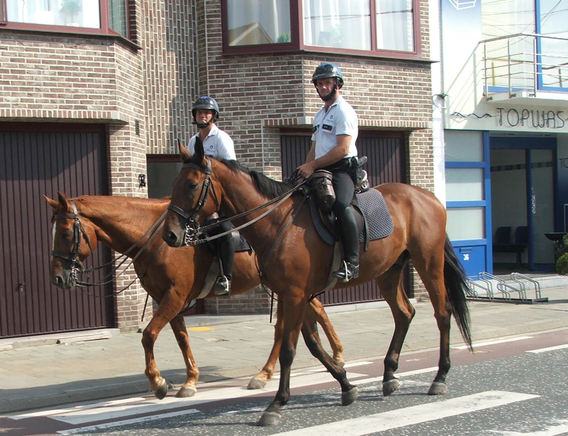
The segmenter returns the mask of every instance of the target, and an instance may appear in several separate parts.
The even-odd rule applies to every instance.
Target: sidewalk
[[[149,385],[144,374],[144,356],[140,333],[121,333],[116,330],[97,331],[13,340],[0,340],[0,375],[2,382],[0,393],[0,414],[43,407],[55,407],[71,401],[89,401],[114,396],[149,393]],[[210,316],[197,316],[186,317],[193,352],[200,369],[200,384],[222,379],[253,376],[262,368],[272,345],[273,331],[268,315]],[[548,298],[548,303],[526,304],[470,301],[470,309],[472,334],[474,341],[566,328],[568,344],[568,285],[542,289],[543,296]],[[329,307],[328,314],[344,345],[344,359],[349,361],[385,355],[394,329],[390,310],[385,303],[373,303],[368,305]],[[439,337],[430,301],[414,302],[417,313],[412,323],[402,353],[438,347]],[[155,347],[155,356],[162,375],[175,387],[185,381],[185,369],[180,351],[168,325],[160,335]],[[293,369],[321,365],[310,354],[300,338]],[[456,325],[452,320],[452,346],[463,344]],[[328,344],[320,329],[322,340]]]

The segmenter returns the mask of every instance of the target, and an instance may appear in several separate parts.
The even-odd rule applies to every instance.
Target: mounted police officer
[[[332,182],[336,197],[333,207],[339,226],[344,253],[343,265],[333,273],[340,281],[345,282],[355,279],[359,274],[359,242],[358,231],[353,211],[349,206],[354,196],[355,187],[351,169],[351,158],[357,156],[356,140],[358,135],[358,118],[353,108],[339,93],[344,83],[344,79],[341,71],[334,63],[322,63],[315,70],[312,77],[312,81],[319,96],[323,100],[324,106],[315,114],[311,142],[311,147],[304,164],[298,167],[298,173],[305,178],[310,177],[316,169],[324,169],[330,171],[333,176]]]
[[[224,131],[218,128],[215,124],[219,117],[219,106],[214,98],[207,96],[202,96],[195,101],[192,106],[193,123],[196,124],[199,130],[190,140],[188,148],[191,153],[195,153],[195,144],[197,136],[199,136],[203,144],[205,154],[220,160],[236,160],[236,156],[234,148],[234,143],[230,136]],[[220,261],[220,272],[216,280],[214,287],[215,295],[220,296],[229,295],[232,276],[235,246],[233,236],[230,233],[214,241],[218,257]],[[226,222],[219,225],[218,233],[230,231],[232,227],[231,222]],[[218,213],[216,213],[209,218],[209,223],[219,219]]]

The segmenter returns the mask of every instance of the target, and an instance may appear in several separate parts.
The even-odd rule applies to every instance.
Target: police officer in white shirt
[[[344,250],[344,262],[340,269],[333,273],[340,281],[345,282],[355,279],[359,274],[359,240],[357,227],[353,211],[349,206],[354,196],[355,187],[351,167],[351,158],[357,156],[356,140],[358,135],[358,119],[353,107],[339,94],[344,82],[342,72],[337,66],[331,63],[322,63],[316,69],[312,77],[312,81],[324,105],[315,115],[314,120],[311,147],[304,164],[298,167],[298,173],[305,178],[310,177],[315,170],[323,168],[334,173],[332,182],[336,197],[333,209],[339,224],[339,229]]]
[[[215,99],[207,96],[202,96],[195,101],[192,106],[193,123],[199,128],[199,132],[191,138],[189,143],[188,148],[191,153],[195,153],[195,144],[198,134],[203,144],[205,154],[220,160],[236,160],[236,156],[234,148],[234,143],[230,136],[224,131],[218,128],[215,123],[219,116],[219,107]],[[215,295],[220,296],[229,295],[232,276],[235,246],[231,234],[229,234],[215,240],[216,251],[220,261],[221,270],[216,280],[214,287]],[[232,227],[230,222],[226,222],[219,225],[215,232],[219,233],[231,230]],[[218,215],[214,214],[209,218],[210,222],[220,219]]]

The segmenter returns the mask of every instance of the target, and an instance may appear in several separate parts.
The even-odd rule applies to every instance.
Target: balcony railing
[[[559,37],[520,33],[481,41],[479,45],[482,51],[482,67],[484,82],[484,96],[489,97],[496,94],[508,93],[509,97],[521,96],[530,97],[536,97],[539,91],[568,92],[568,39]]]

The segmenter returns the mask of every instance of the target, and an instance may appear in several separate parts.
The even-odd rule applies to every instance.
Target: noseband
[[[170,203],[168,209],[181,217],[184,221],[185,226],[184,241],[184,245],[197,245],[200,238],[203,233],[196,219],[197,214],[201,211],[206,202],[210,187],[216,200],[215,191],[211,184],[211,180],[210,176],[211,172],[211,163],[208,159],[207,163],[207,167],[205,168],[192,162],[185,163],[182,168],[194,168],[204,173],[206,177],[202,184],[200,195],[196,205],[191,214],[187,213],[181,208]]]
[[[78,281],[78,273],[84,269],[83,263],[79,260],[79,249],[81,240],[81,236],[84,236],[91,253],[93,250],[89,238],[79,218],[77,208],[74,202],[70,200],[69,202],[73,209],[73,214],[56,214],[54,217],[55,220],[62,219],[74,219],[73,228],[73,248],[70,254],[61,253],[54,250],[51,252],[52,256],[63,260],[70,265],[72,279],[76,282]]]

